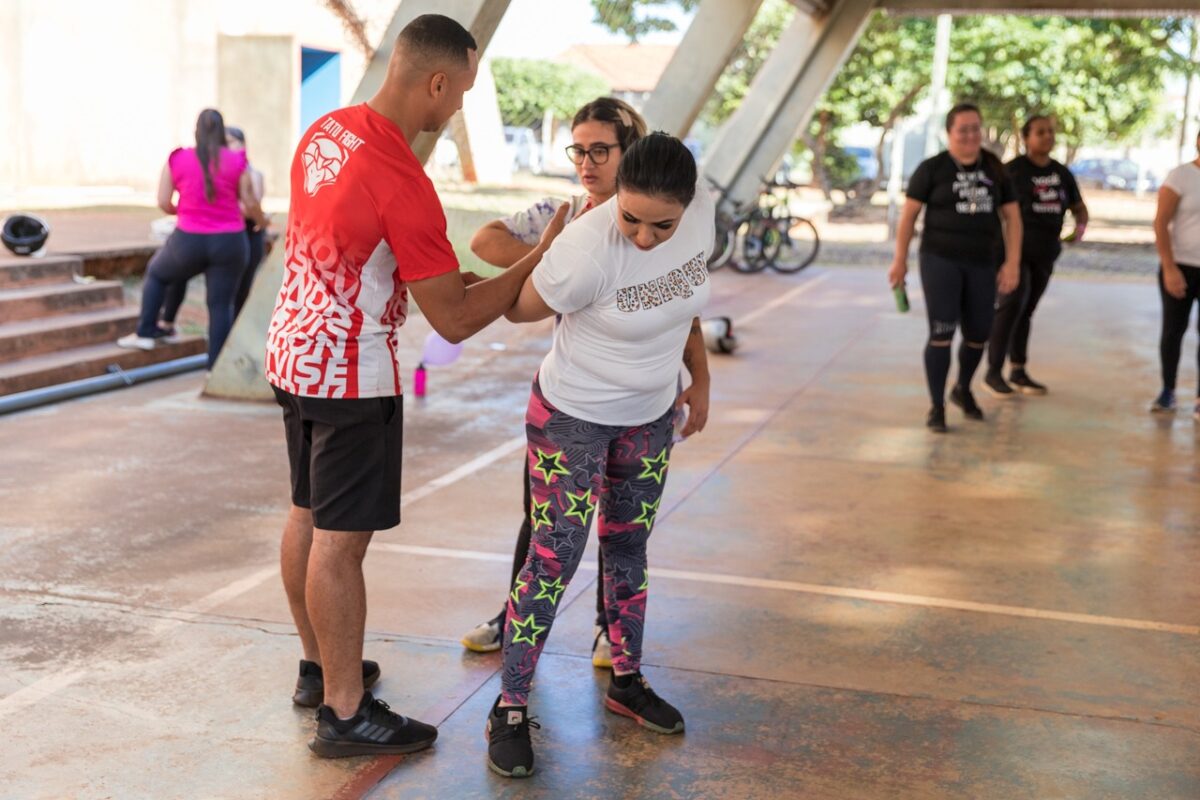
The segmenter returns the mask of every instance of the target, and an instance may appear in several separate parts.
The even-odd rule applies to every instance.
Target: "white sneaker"
[[[606,627],[598,625],[594,625],[594,642],[592,656],[592,663],[595,668],[608,669],[612,669],[612,647]]]
[[[132,333],[117,339],[117,345],[123,348],[130,349],[139,349],[145,351],[149,351],[154,349],[157,341],[155,338],[139,336],[137,333]]]
[[[501,633],[503,622],[503,617],[498,617],[478,625],[461,638],[461,645],[474,652],[484,653],[498,651],[502,646],[502,638]]]

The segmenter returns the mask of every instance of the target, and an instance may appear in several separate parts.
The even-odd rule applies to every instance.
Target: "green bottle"
[[[901,313],[907,313],[910,309],[909,301],[905,285],[901,284],[893,289],[897,310]]]

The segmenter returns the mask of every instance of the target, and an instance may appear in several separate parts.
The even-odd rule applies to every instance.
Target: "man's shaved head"
[[[465,69],[470,67],[469,51],[476,51],[478,47],[472,35],[456,21],[446,16],[437,14],[426,14],[417,17],[406,26],[398,36],[394,53],[398,58],[402,59],[405,72],[418,74],[442,71],[447,67]]]

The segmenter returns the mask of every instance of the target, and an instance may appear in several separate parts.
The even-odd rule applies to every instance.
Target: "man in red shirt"
[[[284,279],[267,335],[266,375],[283,410],[291,472],[292,504],[280,548],[283,582],[304,650],[294,702],[317,708],[318,729],[309,747],[321,757],[412,752],[429,746],[438,736],[435,727],[396,714],[365,690],[380,676],[377,663],[361,660],[367,604],[361,563],[373,532],[399,524],[402,409],[397,333],[405,321],[410,291],[435,331],[454,343],[470,337],[511,307],[524,281],[562,225],[562,210],[536,250],[502,275],[467,287],[446,234],[446,220],[436,192],[409,145],[421,131],[438,131],[461,106],[464,93],[473,86],[478,66],[476,42],[456,21],[441,15],[420,15],[399,34],[382,88],[368,103],[332,112],[316,121],[302,137],[292,165]]]

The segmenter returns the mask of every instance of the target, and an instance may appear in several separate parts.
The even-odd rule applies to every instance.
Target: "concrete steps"
[[[0,261],[0,290],[70,282],[75,274],[85,266],[78,257],[58,257],[14,259]]]
[[[160,345],[149,351],[120,348],[114,343],[98,344],[34,356],[0,364],[0,396],[36,389],[114,372],[117,368],[126,370],[206,352],[207,343],[203,337],[186,337],[178,342]]]
[[[129,350],[116,346],[116,339],[135,330],[139,310],[125,304],[121,282],[109,280],[78,281],[88,265],[77,255],[42,258],[0,258],[0,397],[206,352],[204,337],[186,337],[171,343],[160,343],[151,351]],[[114,259],[127,257],[123,250]]]
[[[0,364],[31,356],[102,343],[110,343],[135,330],[139,310],[123,306],[60,316],[52,316],[9,323],[0,325]]]

